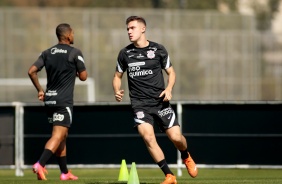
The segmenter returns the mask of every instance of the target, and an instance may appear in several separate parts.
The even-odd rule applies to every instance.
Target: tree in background
[[[279,5],[281,1],[282,0],[268,0],[266,4],[258,3],[257,1],[253,1],[252,4],[253,9],[258,23],[257,25],[257,29],[262,30],[267,30],[271,28],[271,20],[278,11]]]
[[[203,10],[216,10],[225,13],[231,12],[238,11],[237,3],[241,0],[78,0],[65,0],[61,1],[55,0],[0,0],[0,6],[19,7],[70,7],[109,8],[150,8],[173,9]],[[253,10],[257,20],[257,28],[260,30],[268,30],[271,26],[271,20],[276,12],[278,11],[279,4],[281,0],[266,0],[262,1],[254,0],[248,0],[251,4]]]

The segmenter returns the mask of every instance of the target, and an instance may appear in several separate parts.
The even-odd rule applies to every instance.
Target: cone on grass
[[[123,159],[121,163],[121,165],[119,175],[118,181],[126,181],[127,182],[128,181],[128,177],[129,177],[128,171],[125,159]]]
[[[140,184],[139,181],[139,179],[137,171],[135,162],[132,162],[131,168],[130,171],[128,180],[127,184]]]

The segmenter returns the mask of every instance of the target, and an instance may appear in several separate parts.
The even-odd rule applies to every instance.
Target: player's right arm
[[[121,81],[122,79],[123,73],[121,73],[117,71],[114,74],[113,81],[112,83],[115,97],[116,101],[121,102],[124,94],[124,90],[122,90],[120,89],[121,85]]]
[[[37,73],[38,73],[39,70],[38,69],[35,65],[32,65],[29,70],[28,73],[29,76],[33,84],[37,90],[38,92],[38,99],[42,101],[44,101],[44,91],[39,82]]]
[[[126,64],[124,62],[124,49],[122,49],[119,53],[117,59],[116,69],[114,75],[112,83],[115,97],[116,101],[121,102],[124,95],[124,90],[119,88],[121,88],[121,82],[124,71],[126,71]]]
[[[36,61],[29,69],[28,74],[33,84],[38,92],[38,98],[40,101],[44,101],[44,97],[45,97],[44,91],[39,82],[38,76],[37,74],[44,66],[44,52],[42,52]]]

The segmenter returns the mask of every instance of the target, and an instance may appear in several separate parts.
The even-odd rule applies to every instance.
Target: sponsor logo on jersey
[[[130,72],[129,75],[132,79],[133,78],[137,76],[145,76],[153,74],[153,71],[151,70],[142,70],[140,71]]]
[[[166,114],[170,114],[174,113],[173,109],[169,107],[167,108],[166,108],[160,111],[158,111],[159,116],[162,117],[168,115]],[[171,115],[167,118],[170,119]]]
[[[44,94],[47,96],[57,96],[57,94],[56,90],[49,90]]]
[[[63,121],[64,119],[64,115],[62,114],[54,113],[53,116],[53,122],[56,121]]]
[[[129,55],[128,58],[130,58],[134,56],[135,55]]]
[[[140,66],[145,65],[145,64],[144,60],[143,62],[139,62],[131,63],[128,64],[129,67]]]
[[[50,104],[54,104],[52,105],[56,104],[56,101],[45,101],[45,104],[49,105]]]
[[[147,52],[147,57],[151,59],[154,58],[155,58],[155,51],[150,50],[148,51]]]
[[[136,49],[131,49],[129,50],[125,51],[128,53],[135,50]]]
[[[141,119],[145,117],[144,112],[143,111],[140,111],[136,112],[136,115],[138,119]]]
[[[51,54],[62,53],[67,53],[67,50],[59,49],[55,47],[51,49]]]
[[[138,58],[142,58],[145,57],[141,54],[140,54],[136,57]]]
[[[129,75],[132,79],[133,78],[137,76],[145,76],[153,74],[153,71],[151,70],[142,70],[140,66],[146,65],[145,64],[145,62],[134,62],[136,63],[132,63],[128,64],[129,68],[128,69]]]

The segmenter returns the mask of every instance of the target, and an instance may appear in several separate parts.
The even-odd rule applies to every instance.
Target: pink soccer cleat
[[[74,176],[70,171],[66,174],[62,173],[60,176],[60,180],[76,180],[79,178],[76,176]]]
[[[33,170],[33,172],[37,174],[37,179],[40,180],[47,180],[47,177],[46,179],[45,174],[48,174],[47,170],[38,163],[40,162],[38,162],[34,164],[32,168]]]

